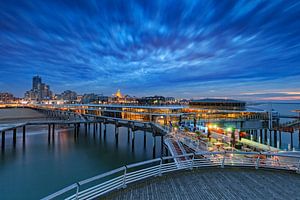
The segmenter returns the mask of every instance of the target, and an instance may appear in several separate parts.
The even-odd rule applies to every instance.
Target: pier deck
[[[130,185],[126,188],[112,193],[102,199],[115,199],[119,200],[144,199],[154,200],[161,199],[174,199],[178,200],[199,199],[207,200],[214,199],[265,199],[300,199],[299,186],[300,188],[300,175],[291,172],[281,171],[264,170],[244,169],[233,168],[229,169],[202,169],[191,171],[172,173],[165,176],[150,179]]]

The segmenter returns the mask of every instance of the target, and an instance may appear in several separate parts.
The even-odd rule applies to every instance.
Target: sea
[[[21,130],[18,130],[16,147],[12,146],[12,134],[7,133],[5,148],[1,148],[0,159],[0,200],[25,199],[39,199],[57,191],[62,188],[77,182],[128,164],[150,159],[153,159],[153,141],[156,145],[156,155],[158,158],[161,154],[160,143],[160,138],[153,139],[152,133],[146,133],[146,148],[144,145],[144,132],[140,131],[136,131],[134,149],[132,149],[131,138],[128,142],[127,128],[120,128],[118,143],[115,141],[114,125],[107,125],[107,136],[104,140],[104,133],[100,134],[99,130],[94,136],[93,129],[87,134],[85,134],[82,126],[77,140],[74,137],[74,129],[71,127],[62,127],[56,129],[54,140],[48,141],[48,131],[47,127],[41,127],[37,129],[32,129],[28,128],[25,143],[23,143]],[[300,108],[300,104],[272,103],[272,109],[277,110],[280,114],[287,115],[298,115],[292,111]],[[287,148],[291,136],[287,133],[282,133],[282,144],[283,148]],[[293,134],[295,150],[300,149],[299,144],[298,133]],[[270,104],[259,104],[254,107],[267,110],[270,109]],[[291,119],[283,119],[284,122]]]

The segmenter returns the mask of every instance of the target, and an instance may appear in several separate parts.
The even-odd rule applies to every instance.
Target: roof
[[[247,102],[237,100],[229,99],[211,99],[207,98],[205,99],[191,100],[190,102],[194,103],[192,102],[206,103],[217,103],[221,102],[228,103],[245,103]]]

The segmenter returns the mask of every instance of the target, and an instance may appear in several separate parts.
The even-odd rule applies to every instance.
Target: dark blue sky
[[[224,97],[246,99],[267,99],[300,100],[300,2],[291,0],[245,1],[224,0],[182,1],[165,0],[157,1],[120,1],[106,0],[96,1],[81,0],[60,1],[0,0],[0,91],[10,91],[20,96],[31,87],[31,76],[38,74],[57,93],[67,89],[75,90],[80,93],[89,92],[103,93],[109,95],[118,89],[127,94],[139,96],[154,94],[179,97]]]

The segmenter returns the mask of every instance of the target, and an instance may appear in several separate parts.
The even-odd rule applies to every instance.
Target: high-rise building
[[[25,95],[25,99],[32,100],[40,101],[42,100],[51,99],[52,97],[52,93],[50,89],[50,86],[42,82],[42,78],[39,76],[34,76],[32,80],[32,89],[26,92]]]
[[[41,77],[37,76],[34,76],[32,80],[32,88],[33,90],[37,90],[40,89],[42,82],[42,81]]]

